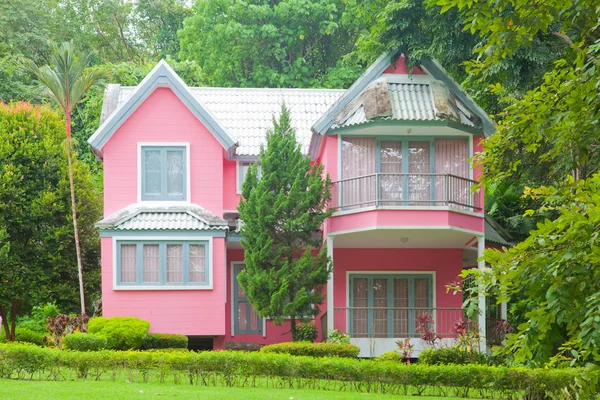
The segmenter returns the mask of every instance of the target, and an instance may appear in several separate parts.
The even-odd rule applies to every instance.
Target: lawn
[[[4,400],[22,400],[87,399],[133,400],[142,399],[173,398],[188,399],[258,399],[289,400],[344,399],[352,400],[363,399],[371,400],[400,399],[416,399],[416,397],[408,397],[368,393],[342,392],[311,390],[278,389],[266,388],[234,388],[176,385],[149,383],[130,383],[126,381],[111,382],[105,381],[29,381],[0,379],[0,397]],[[419,396],[418,400],[448,400],[449,398]]]

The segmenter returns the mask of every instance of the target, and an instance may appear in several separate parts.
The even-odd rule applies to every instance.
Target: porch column
[[[478,293],[479,314],[478,323],[480,331],[480,349],[483,353],[487,351],[486,346],[486,299],[484,293],[484,287],[480,285]],[[486,267],[485,262],[482,258],[485,248],[485,236],[478,236],[478,270],[483,271]]]
[[[333,295],[334,291],[333,256],[333,246],[334,238],[331,236],[327,236],[327,243],[326,241],[327,249],[327,254],[329,258],[332,262],[332,272],[329,277],[327,284],[327,326],[328,330],[334,329],[334,297]],[[327,335],[327,332],[324,333]]]
[[[507,302],[503,301],[505,302],[501,302],[500,307],[500,318],[504,321],[508,320],[507,319]]]

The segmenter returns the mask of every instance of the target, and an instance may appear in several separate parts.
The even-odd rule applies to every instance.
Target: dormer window
[[[141,201],[180,201],[187,200],[188,193],[187,192],[187,150],[185,146],[155,146],[141,146]]]

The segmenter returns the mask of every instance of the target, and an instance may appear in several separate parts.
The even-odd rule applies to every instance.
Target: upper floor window
[[[170,286],[208,288],[210,284],[210,276],[211,270],[208,241],[181,242],[173,241],[117,241],[117,259],[116,282],[117,286],[132,286],[151,287]]]
[[[242,192],[242,187],[244,182],[250,165],[257,162],[238,161],[237,166],[236,193],[241,194]],[[261,169],[259,164],[258,166],[258,177],[260,180],[261,174]]]
[[[187,163],[185,146],[141,146],[141,200],[147,201],[152,200],[173,200],[178,201],[187,199],[187,174],[186,167]]]

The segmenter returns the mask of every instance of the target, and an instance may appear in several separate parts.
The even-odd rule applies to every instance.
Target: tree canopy
[[[327,256],[327,248],[321,248],[322,239],[313,235],[331,213],[326,209],[331,197],[331,183],[328,177],[323,178],[323,166],[311,163],[310,158],[303,155],[292,128],[288,110],[284,105],[278,120],[274,120],[274,129],[267,134],[267,146],[261,150],[260,159],[261,179],[255,164],[249,168],[242,192],[243,197],[238,208],[241,218],[244,222],[241,230],[244,253],[245,268],[238,276],[239,283],[259,316],[269,318],[280,324],[290,317],[292,337],[295,336],[296,318],[305,318],[317,315],[324,297],[322,290],[331,272],[331,261]]]

